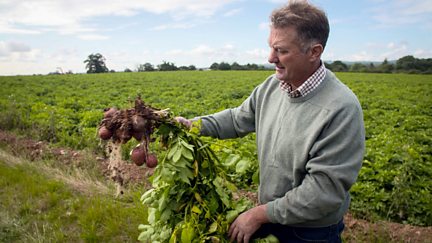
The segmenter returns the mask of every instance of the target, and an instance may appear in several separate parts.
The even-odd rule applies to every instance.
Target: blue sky
[[[237,62],[241,64],[252,63],[263,64],[267,63],[268,45],[268,17],[273,9],[287,2],[276,0],[97,0],[90,1],[83,0],[0,0],[0,75],[35,74],[44,74],[55,71],[60,68],[66,71],[85,72],[84,60],[92,53],[100,53],[105,57],[108,68],[123,72],[125,68],[136,69],[137,65],[149,62],[156,66],[164,61],[174,62],[177,66],[186,65],[194,65],[198,67],[208,67],[214,62]],[[373,61],[394,60],[406,55],[413,55],[419,58],[432,58],[432,0],[362,0],[354,1],[332,0],[313,0],[312,2],[325,10],[330,20],[331,32],[323,58],[327,61],[337,60],[350,61]]]

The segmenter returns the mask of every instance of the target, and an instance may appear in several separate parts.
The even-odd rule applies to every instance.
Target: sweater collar
[[[326,70],[323,62],[321,62],[321,64],[319,68],[300,86],[297,89],[293,90],[292,86],[288,83],[281,81],[280,80],[279,86],[283,91],[287,92],[290,97],[292,98],[296,98],[305,96],[309,93],[316,89],[319,85],[324,79],[326,75]]]

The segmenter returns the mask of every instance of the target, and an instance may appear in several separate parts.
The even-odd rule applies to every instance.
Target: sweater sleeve
[[[354,103],[332,112],[326,124],[310,150],[309,154],[309,158],[306,164],[306,173],[304,179],[300,185],[287,192],[282,198],[275,199],[267,204],[267,213],[271,222],[285,224],[301,224],[307,222],[317,221],[329,215],[343,215],[349,206],[349,190],[356,180],[362,163],[365,145],[363,117],[360,105],[358,103]]]
[[[238,137],[242,137],[248,134],[248,133],[255,132],[255,107],[256,101],[257,87],[251,94],[239,107],[224,110],[220,112],[210,115],[200,117],[202,121],[201,135],[215,137],[221,139],[234,138]]]

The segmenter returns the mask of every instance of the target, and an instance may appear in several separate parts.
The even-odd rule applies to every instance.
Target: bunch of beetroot
[[[163,122],[169,121],[168,112],[154,108],[144,104],[140,97],[135,98],[135,107],[131,109],[125,109],[121,110],[114,108],[108,108],[104,110],[104,117],[99,126],[99,137],[104,140],[108,140],[110,139],[115,143],[125,143],[134,138],[140,142],[131,152],[131,159],[138,167],[144,164],[153,169],[158,163],[156,155],[149,151],[149,145],[152,141],[151,136],[154,130]]]

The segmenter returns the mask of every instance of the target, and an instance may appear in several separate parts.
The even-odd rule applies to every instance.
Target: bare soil
[[[420,243],[432,242],[432,227],[422,227],[400,224],[386,221],[370,222],[360,219],[356,219],[349,213],[344,217],[345,225],[345,229],[343,235],[345,242],[382,242],[383,238],[387,242],[422,242]],[[0,143],[7,147],[12,154],[18,157],[23,157],[35,162],[44,158],[54,158],[60,163],[73,166],[81,164],[86,157],[88,160],[88,152],[74,150],[66,148],[58,148],[52,147],[49,143],[25,138],[18,137],[12,133],[0,130]],[[139,167],[132,163],[124,163],[121,168],[126,178],[125,185],[137,183],[143,184],[148,188],[147,177],[152,174],[153,170],[144,166]],[[92,154],[93,159],[100,162],[99,167],[101,171],[108,179],[110,174],[108,168],[108,159],[96,154]],[[256,202],[256,195],[252,192],[245,192],[241,196],[245,196]]]
[[[85,160],[89,159],[89,157],[99,162],[98,165],[102,174],[108,178],[109,178],[110,174],[108,167],[108,158],[95,154],[90,154],[86,151],[73,150],[69,148],[60,148],[51,146],[48,142],[35,140],[27,138],[18,137],[12,133],[0,130],[0,144],[5,144],[13,155],[25,158],[31,161],[36,161],[47,158],[54,158],[59,163],[72,166],[79,166],[85,163]],[[121,166],[120,170],[125,174],[125,184],[132,183],[145,183],[148,177],[153,173],[153,169],[142,166],[139,167],[132,163],[125,161]]]

